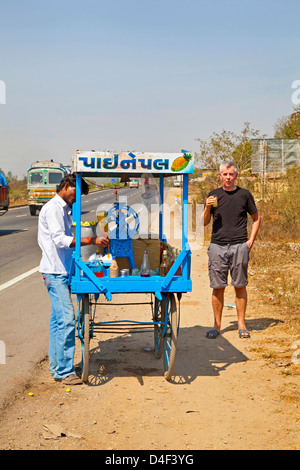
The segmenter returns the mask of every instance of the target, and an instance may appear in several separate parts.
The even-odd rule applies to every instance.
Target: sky
[[[246,121],[269,137],[273,137],[276,120],[293,112],[292,82],[300,79],[299,53],[300,37],[299,18],[300,0],[48,0],[0,0],[0,85],[5,83],[5,103],[0,89],[0,168],[22,178],[33,161],[51,159],[70,165],[74,150],[121,150],[161,152],[180,152],[182,148],[196,153],[200,148],[196,139],[207,140],[215,132],[220,133],[224,130],[240,133]]]

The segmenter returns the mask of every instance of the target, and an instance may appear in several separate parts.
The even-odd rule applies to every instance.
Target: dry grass
[[[10,205],[19,205],[26,204],[27,202],[27,190],[26,181],[24,180],[16,180],[9,183],[9,191]]]
[[[261,332],[256,343],[252,347],[252,352],[266,360],[270,367],[279,368],[282,375],[300,375],[300,364],[296,363],[292,358],[294,352],[293,347],[296,341],[300,341],[300,292],[298,287],[300,268],[300,244],[284,243],[263,243],[258,241],[254,246],[249,266],[249,297],[248,316],[252,319],[259,319],[259,328]]]

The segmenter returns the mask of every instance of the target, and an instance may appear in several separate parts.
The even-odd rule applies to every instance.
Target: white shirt
[[[39,271],[43,273],[54,274],[69,274],[72,258],[73,248],[69,248],[73,239],[72,230],[72,226],[71,209],[65,201],[57,194],[42,207],[39,215],[38,232],[38,243],[42,251],[42,258],[40,264]]]

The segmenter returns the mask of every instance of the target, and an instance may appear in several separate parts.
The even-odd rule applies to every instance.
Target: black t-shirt
[[[233,191],[226,191],[221,187],[210,192],[208,196],[214,195],[218,196],[217,207],[211,207],[211,211],[213,218],[213,222],[211,242],[220,245],[234,244],[246,242],[248,238],[247,233],[247,212],[251,215],[257,212],[257,209],[252,195],[248,190],[238,187]]]

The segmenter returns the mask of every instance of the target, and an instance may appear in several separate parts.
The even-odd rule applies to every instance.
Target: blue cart
[[[73,268],[70,275],[71,292],[77,296],[78,316],[78,322],[77,333],[82,345],[82,378],[84,382],[88,381],[89,371],[89,348],[90,340],[95,333],[95,327],[115,326],[116,323],[135,326],[137,325],[152,329],[154,334],[154,356],[160,359],[163,355],[164,374],[165,380],[170,380],[173,375],[175,360],[177,339],[179,330],[180,302],[183,293],[192,291],[192,282],[190,277],[191,263],[191,253],[188,241],[187,231],[188,223],[188,177],[194,170],[194,159],[192,155],[184,151],[178,154],[154,153],[140,153],[132,152],[118,153],[87,151],[78,151],[73,155],[72,170],[77,173],[76,186],[77,199],[73,206],[73,221],[76,225],[75,233],[76,243],[73,255]],[[164,213],[164,182],[166,177],[182,175],[182,245],[180,253],[164,278],[158,274],[145,277],[138,275],[132,275],[125,277],[110,277],[109,270],[104,267],[99,278],[99,266],[82,259],[80,242],[81,232],[81,177],[101,177],[120,178],[127,181],[131,178],[138,178],[147,175],[159,178],[159,239],[165,242],[163,225]],[[116,322],[95,322],[95,312],[100,295],[104,295],[108,301],[112,301],[112,294],[145,293],[150,294],[151,300],[152,319],[148,322],[141,322],[136,319],[127,319]],[[131,268],[135,268],[132,256],[131,234],[128,228],[125,237],[120,224],[124,217],[115,218],[117,233],[110,237],[111,243],[110,248],[113,255],[120,256],[128,256]],[[115,201],[112,205],[112,215],[122,213],[123,207]],[[136,233],[139,224],[135,224]],[[178,276],[178,268],[182,274]]]

